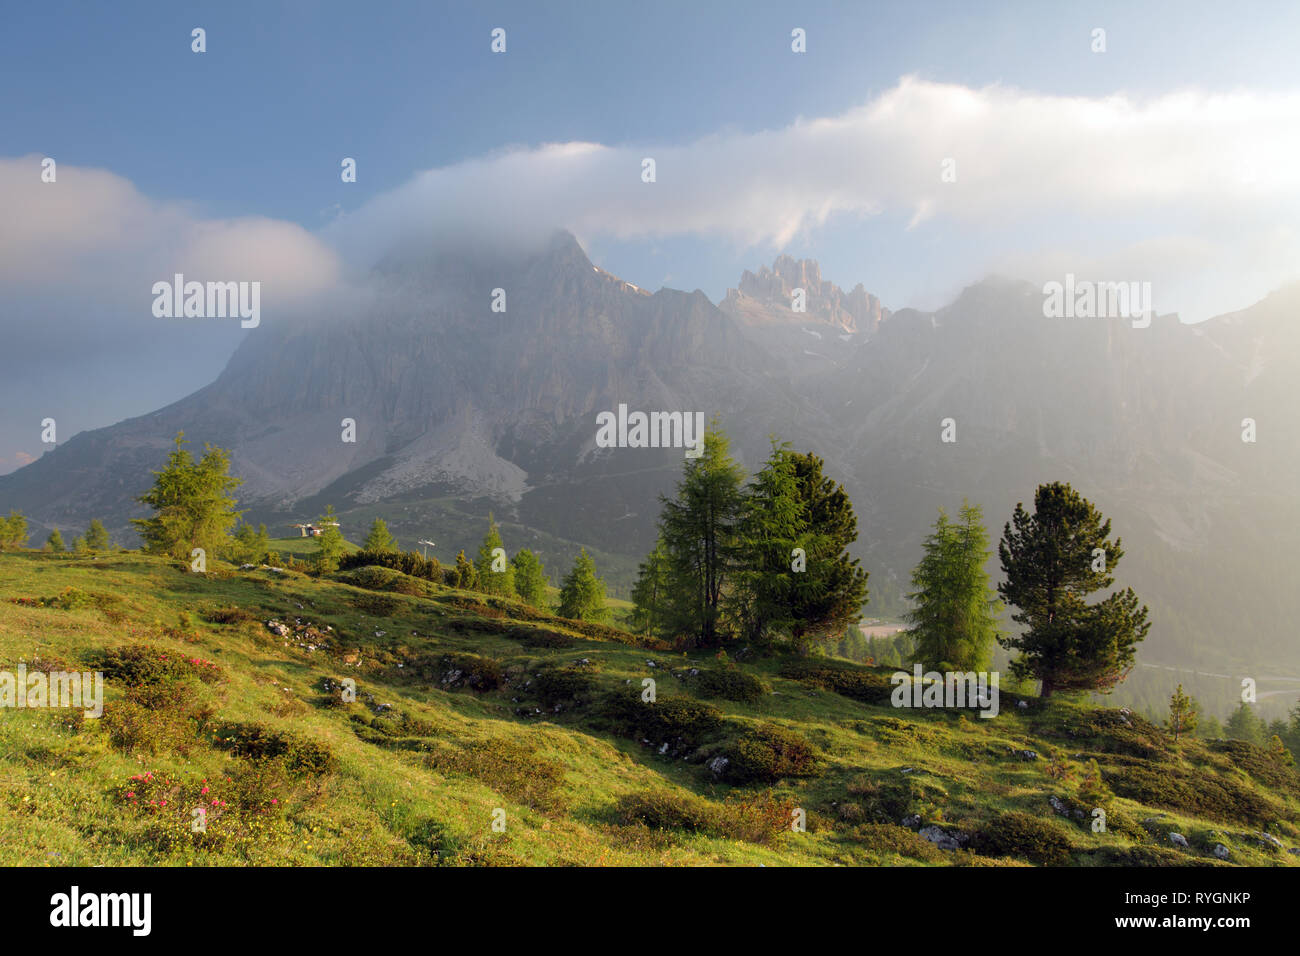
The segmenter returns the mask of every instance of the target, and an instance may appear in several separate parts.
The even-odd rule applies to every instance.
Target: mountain
[[[594,549],[617,594],[653,541],[659,494],[669,492],[681,473],[681,449],[596,447],[596,414],[619,409],[694,412],[718,418],[746,467],[758,467],[773,435],[820,454],[854,499],[873,594],[897,599],[939,506],[954,510],[965,497],[982,504],[993,536],[1041,481],[1069,480],[1113,519],[1127,553],[1117,576],[1151,604],[1154,625],[1141,659],[1231,677],[1188,676],[1184,683],[1226,705],[1236,697],[1238,680],[1300,676],[1300,653],[1290,633],[1300,602],[1286,558],[1300,526],[1292,485],[1300,459],[1300,432],[1289,402],[1300,359],[1295,322],[1300,286],[1292,286],[1245,310],[1192,326],[1162,315],[1144,329],[1118,319],[1044,319],[1041,290],[997,277],[977,284],[935,313],[885,309],[859,285],[847,294],[821,276],[816,262],[785,257],[743,279],[717,307],[701,292],[645,291],[594,266],[571,235],[560,232],[539,250],[402,250],[375,270],[369,301],[349,313],[261,324],[209,386],[155,413],[81,435],[0,481],[0,508],[18,508],[45,526],[80,527],[97,515],[121,532],[176,432],[230,449],[250,519],[267,521],[276,533],[333,503],[351,534],[382,514],[405,544],[434,535],[441,558],[478,545],[489,509],[502,521],[507,547],[541,550],[552,573],[564,570],[580,543]],[[1167,699],[1168,674],[1138,672],[1127,686],[1145,702]],[[1265,689],[1279,706],[1300,692],[1300,683],[1273,682]],[[790,310],[794,288],[807,290],[807,313]],[[1245,418],[1255,419],[1258,441],[1241,441]],[[354,444],[340,440],[348,417],[356,422]],[[944,420],[953,419],[956,442],[940,440]],[[505,292],[505,312],[490,308],[497,289]]]
[[[782,357],[795,368],[810,364],[835,364],[846,343],[858,343],[872,336],[889,314],[876,297],[868,293],[860,282],[849,294],[822,277],[816,260],[797,260],[785,254],[776,259],[771,269],[762,266],[757,274],[746,269],[737,288],[729,289],[719,308],[733,318],[772,354]],[[802,295],[802,311],[795,311],[796,292]]]

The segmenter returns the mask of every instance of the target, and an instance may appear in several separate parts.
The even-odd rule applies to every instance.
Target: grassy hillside
[[[26,552],[0,554],[0,669],[102,669],[107,675],[105,713],[98,721],[67,710],[0,709],[0,840],[10,864],[859,864],[1296,865],[1300,835],[1300,775],[1263,750],[1237,742],[1171,741],[1139,717],[1066,700],[1024,701],[1004,691],[1000,716],[890,707],[888,672],[817,659],[761,658],[734,664],[709,655],[640,647],[624,632],[555,618],[523,606],[369,567],[320,579],[297,573],[225,568],[196,575],[177,562],[125,552],[84,557]],[[1098,804],[1107,810],[1107,833],[1093,833],[1089,813]],[[658,682],[654,705],[639,700],[646,676]],[[206,808],[205,832],[192,832],[193,810]],[[806,813],[807,832],[790,831],[795,809]],[[356,701],[343,699],[348,678],[356,682]],[[1102,779],[1087,777],[1094,758]]]

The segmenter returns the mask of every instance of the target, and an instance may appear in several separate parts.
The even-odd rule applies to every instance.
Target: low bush
[[[567,806],[561,791],[565,778],[564,766],[538,754],[535,748],[527,744],[507,739],[494,739],[489,741],[476,741],[457,748],[444,747],[435,750],[426,757],[429,766],[441,772],[470,776],[516,803],[545,812],[559,812]]]
[[[932,843],[906,827],[890,822],[864,823],[854,827],[849,833],[849,838],[873,854],[884,855],[893,854],[930,863],[945,861],[945,853]]]
[[[231,752],[235,756],[254,761],[280,761],[291,774],[328,774],[337,768],[337,760],[328,746],[304,736],[291,732],[277,731],[256,723],[226,722],[216,728],[214,736],[216,745]]]
[[[211,683],[222,679],[223,675],[219,665],[201,658],[171,653],[148,646],[139,644],[105,650],[96,658],[95,669],[103,671],[106,679],[137,687],[149,684],[196,677],[206,683]]]
[[[643,702],[637,693],[618,692],[605,697],[598,714],[607,721],[615,733],[640,741],[665,754],[677,755],[694,750],[722,726],[722,713],[710,704],[690,698],[660,697],[655,702]]]
[[[426,558],[418,552],[360,550],[351,554],[344,555],[339,562],[339,570],[344,571],[371,566],[386,568],[414,577],[438,583],[442,583],[443,575],[441,566],[436,558]]]
[[[818,774],[818,761],[816,751],[807,740],[795,732],[770,723],[765,723],[744,731],[724,752],[728,760],[724,775],[727,780],[741,784],[758,783],[774,783],[786,777],[809,777]]]
[[[260,615],[245,608],[233,605],[207,608],[199,612],[202,618],[210,623],[222,625],[228,625],[260,621]]]
[[[693,795],[665,790],[652,790],[639,793],[625,794],[616,801],[615,813],[619,821],[625,825],[641,824],[652,829],[719,834],[725,827],[718,810],[706,801]]]
[[[574,638],[566,634],[541,628],[525,627],[514,627],[509,630],[508,635],[511,639],[516,640],[528,647],[550,649],[563,649],[571,647],[575,643]]]
[[[893,689],[888,677],[848,662],[831,659],[790,658],[783,663],[779,672],[781,676],[804,684],[833,692],[867,704],[884,704],[889,702]]]
[[[555,711],[583,704],[589,701],[596,686],[596,679],[592,668],[575,664],[558,667],[541,668],[533,679],[532,689],[543,705]]]
[[[1055,824],[1024,812],[1014,811],[1002,814],[976,832],[972,846],[984,855],[996,857],[1005,856],[1025,859],[1041,865],[1064,865],[1070,860],[1071,843]]]
[[[684,678],[693,692],[702,697],[728,700],[745,703],[754,703],[762,699],[771,690],[761,679],[734,666],[723,668],[700,669],[695,675],[688,675]]]
[[[1261,826],[1268,822],[1291,815],[1280,806],[1247,786],[1228,777],[1204,772],[1191,772],[1172,766],[1153,768],[1135,765],[1113,768],[1107,774],[1107,782],[1116,794],[1143,804],[1201,816],[1222,822],[1237,822]]]
[[[721,804],[710,802],[693,794],[656,789],[622,796],[615,802],[614,812],[617,819],[624,826],[645,827],[651,830],[700,834],[762,844],[768,842],[791,829],[793,805],[788,801],[778,800],[770,792],[732,798]]]
[[[479,692],[493,691],[502,685],[503,675],[500,664],[495,660],[468,653],[449,653],[441,656],[438,661],[438,681],[441,686],[451,689],[466,688]]]

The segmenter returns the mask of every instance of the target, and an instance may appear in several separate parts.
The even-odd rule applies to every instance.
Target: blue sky
[[[720,137],[725,161],[766,159],[750,138],[785,130],[777,149],[807,181],[784,213],[733,227],[736,206],[699,219],[639,209],[627,227],[618,206],[583,209],[573,227],[597,264],[644,287],[701,288],[716,301],[740,276],[784,251],[818,258],[825,276],[846,287],[861,282],[889,306],[937,307],[990,270],[1030,277],[1121,248],[1198,248],[1207,259],[1222,223],[1253,222],[1253,242],[1270,243],[1297,200],[1285,173],[1265,174],[1266,192],[1245,214],[1230,202],[1189,207],[1173,192],[1161,206],[1120,201],[1102,217],[1066,200],[1054,215],[1002,214],[1006,200],[929,211],[925,195],[851,196],[824,215],[809,213],[810,166],[846,159],[798,150],[800,123],[844,116],[891,96],[905,76],[933,86],[897,98],[905,106],[959,103],[963,90],[999,89],[1099,104],[1118,95],[1138,105],[1183,91],[1262,97],[1300,92],[1295,43],[1300,33],[1300,3],[652,3],[124,3],[11,4],[0,37],[0,161],[54,156],[62,168],[98,168],[129,184],[147,201],[204,222],[266,216],[327,239],[359,222],[384,236],[383,197],[424,197],[462,181],[449,174],[414,190],[414,176],[557,143],[599,143],[611,156],[680,152],[660,172],[665,194]],[[156,336],[77,348],[96,301],[79,305],[55,275],[47,286],[9,282],[9,326],[39,313],[54,351],[4,359],[10,411],[0,422],[0,473],[40,450],[30,442],[31,391],[57,371],[100,387],[100,402],[72,396],[60,406],[64,435],[145,411],[205,384],[224,362],[240,333],[212,331],[200,356],[178,338],[171,361]],[[1281,269],[1261,269],[1230,288],[1168,282],[1180,312],[1199,298],[1245,306],[1282,279]],[[869,128],[874,152],[904,150],[911,126],[893,127],[878,115]],[[132,355],[147,355],[149,372],[121,382],[99,368],[106,354],[129,367]],[[1013,132],[1018,117],[1051,114],[1014,101],[994,103]],[[338,162],[346,155],[358,159],[358,182],[340,183]],[[791,54],[791,28],[807,30],[808,53]],[[190,52],[190,29],[207,31],[207,53]],[[489,33],[506,28],[508,51],[492,55]],[[825,180],[827,195],[843,195],[842,169]],[[445,216],[446,196],[411,207]],[[1096,26],[1106,30],[1106,53],[1089,49]],[[1297,167],[1295,153],[1258,160]],[[1111,149],[1123,154],[1129,142],[1114,133]],[[1039,208],[1043,199],[1026,191],[1025,208]],[[774,163],[764,189],[786,173]],[[748,205],[767,201],[759,186]],[[1171,156],[1184,144],[1171,134]]]

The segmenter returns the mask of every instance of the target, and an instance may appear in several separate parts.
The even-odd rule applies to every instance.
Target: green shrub
[[[872,853],[882,855],[893,854],[932,863],[945,861],[945,853],[932,843],[906,827],[891,822],[876,822],[855,826],[849,833],[850,838]]]
[[[616,800],[615,811],[618,820],[625,825],[641,824],[655,830],[676,830],[689,832],[718,834],[724,828],[715,809],[705,801],[692,795],[664,790],[654,790],[624,795]]]
[[[467,688],[480,692],[495,690],[502,684],[503,676],[500,664],[494,660],[469,653],[449,653],[441,656],[438,663],[439,671],[438,682],[445,688]]]
[[[454,773],[472,777],[514,802],[545,812],[560,812],[567,806],[561,792],[565,779],[565,768],[561,764],[543,757],[530,745],[503,738],[486,741],[476,741],[457,748],[437,748],[426,757],[429,766],[443,773]]]
[[[673,792],[662,788],[620,796],[615,804],[614,813],[622,825],[646,827],[651,830],[703,834],[754,843],[767,843],[777,836],[790,830],[793,804],[774,798],[769,792],[731,798],[721,804],[715,804],[689,793]]]
[[[443,573],[440,563],[434,558],[426,558],[418,552],[408,551],[404,552],[392,551],[361,550],[350,554],[343,555],[339,561],[339,571],[346,571],[357,568],[378,567],[390,569],[412,577],[419,578],[438,583],[442,583]]]
[[[1268,750],[1249,742],[1240,740],[1219,740],[1208,743],[1209,750],[1226,756],[1232,766],[1274,789],[1281,790],[1295,796],[1300,796],[1300,773]]]
[[[720,728],[722,723],[722,713],[711,705],[691,698],[660,697],[653,703],[643,702],[637,693],[618,692],[604,698],[599,715],[607,719],[615,733],[642,742],[665,754],[678,755],[698,748],[705,739]]]
[[[698,674],[686,677],[688,684],[697,695],[708,698],[723,699],[745,703],[754,703],[762,699],[770,689],[761,679],[734,666],[718,669],[712,668],[699,670]]]
[[[297,774],[326,774],[336,769],[337,760],[328,746],[296,733],[273,730],[263,725],[253,723],[227,722],[218,726],[215,731],[215,744],[239,757],[254,761],[280,760],[289,772]]]
[[[1096,709],[1090,711],[1067,714],[1059,728],[1041,728],[1045,731],[1068,738],[1072,741],[1086,742],[1090,748],[1103,753],[1115,753],[1149,760],[1164,761],[1169,757],[1166,737],[1160,729],[1135,713],[1125,714],[1116,709]]]
[[[207,683],[215,682],[223,677],[218,665],[200,658],[171,653],[144,645],[139,644],[105,650],[96,659],[95,669],[103,671],[106,679],[118,681],[131,687],[195,677]]]
[[[808,741],[795,732],[770,723],[764,723],[743,732],[724,752],[729,762],[725,770],[725,777],[730,781],[743,784],[758,782],[774,783],[783,778],[816,776],[818,769],[817,753]]]
[[[396,598],[380,594],[361,594],[352,596],[349,602],[351,606],[367,614],[380,617],[390,616],[403,607],[403,602]]]
[[[974,846],[981,854],[994,857],[1007,856],[1025,859],[1041,865],[1064,865],[1070,860],[1071,844],[1053,823],[1023,812],[1014,811],[1001,814],[975,834]]]
[[[571,636],[558,632],[541,628],[525,627],[515,627],[509,630],[508,636],[512,639],[516,640],[528,647],[551,649],[564,649],[572,646],[575,642]]]
[[[894,688],[886,676],[848,662],[830,659],[789,658],[780,667],[780,676],[814,687],[831,691],[861,702],[871,704],[885,704],[889,702]]]
[[[848,794],[859,798],[866,819],[872,822],[898,824],[905,818],[914,814],[921,798],[920,789],[914,780],[909,777],[893,780],[874,781],[864,777],[858,777],[847,786]]]
[[[533,679],[532,689],[538,698],[546,707],[557,710],[565,707],[579,705],[589,700],[596,685],[596,680],[591,668],[575,664],[560,667],[549,667],[541,669]]]
[[[252,611],[235,605],[205,608],[200,614],[203,619],[213,624],[227,625],[258,621],[260,616]]]
[[[1201,816],[1222,822],[1242,822],[1258,826],[1289,815],[1282,807],[1246,786],[1230,778],[1201,771],[1189,771],[1173,766],[1149,767],[1134,765],[1114,768],[1108,772],[1108,783],[1116,794],[1143,804]]]
[[[195,741],[196,724],[185,713],[174,708],[148,706],[145,702],[130,697],[107,705],[99,721],[112,746],[128,754],[158,754],[172,752],[184,755],[190,752]]]

